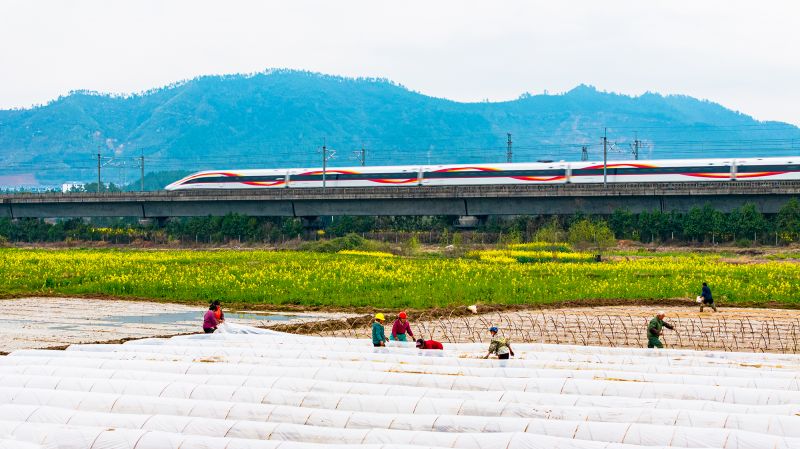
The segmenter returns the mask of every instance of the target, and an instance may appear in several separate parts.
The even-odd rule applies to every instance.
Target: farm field
[[[17,349],[62,348],[70,344],[121,341],[131,339],[192,333],[200,331],[205,307],[160,302],[82,298],[52,298],[32,297],[1,300],[4,311],[3,325],[0,329],[0,355]],[[238,324],[267,328],[279,325],[294,325],[302,323],[335,320],[354,316],[340,313],[331,314],[320,312],[308,314],[294,312],[289,314],[255,313],[227,309],[225,318]]]
[[[74,345],[65,351],[27,350],[0,357],[2,420],[0,424],[0,448],[99,449],[103,448],[218,449],[421,449],[425,448],[500,449],[558,448],[562,449],[761,448],[800,448],[800,391],[797,380],[800,357],[793,355],[518,344],[512,360],[483,359],[485,343],[447,344],[444,350],[419,351],[406,343],[391,343],[387,348],[373,348],[370,341],[293,335],[231,325],[224,333],[131,341],[125,344]]]
[[[433,314],[422,311],[412,314],[412,330],[418,338],[431,339],[447,343],[488,342],[487,329],[491,326],[500,326],[506,336],[516,343],[536,343],[616,347],[644,348],[648,344],[644,329],[657,311],[653,306],[611,306],[607,307],[591,307],[496,311],[472,315]],[[665,320],[675,326],[675,330],[667,330],[661,338],[667,348],[702,350],[790,353],[800,353],[800,310],[750,308],[721,308],[721,313],[714,313],[707,307],[703,313],[695,306],[658,307],[667,313]],[[370,338],[370,329],[365,326],[355,326],[316,333],[320,335],[356,338]],[[313,325],[300,325],[297,330],[311,329]]]
[[[0,296],[110,296],[202,304],[211,299],[219,299],[230,305],[264,305],[359,309],[385,309],[447,307],[477,303],[504,305],[551,305],[567,302],[588,304],[629,300],[644,304],[677,299],[689,300],[698,294],[700,283],[706,280],[713,288],[715,299],[723,306],[773,306],[789,308],[800,308],[800,265],[791,257],[755,261],[716,254],[612,254],[602,262],[593,262],[582,253],[566,252],[553,258],[539,249],[516,248],[507,250],[492,250],[456,257],[429,254],[412,257],[389,257],[384,253],[331,254],[289,251],[179,250],[98,250],[0,249]]]

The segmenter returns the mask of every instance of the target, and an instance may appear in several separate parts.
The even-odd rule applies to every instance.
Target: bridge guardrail
[[[767,194],[771,193],[790,194],[800,194],[800,181],[723,181],[719,182],[631,183],[617,183],[606,186],[599,184],[517,185],[443,186],[393,187],[352,187],[257,189],[154,191],[139,192],[21,193],[0,195],[0,203],[81,202],[100,202],[179,201],[235,199],[250,200],[334,200],[338,199],[441,198],[507,197],[512,196],[622,196],[641,195],[645,196],[660,195],[728,195]]]

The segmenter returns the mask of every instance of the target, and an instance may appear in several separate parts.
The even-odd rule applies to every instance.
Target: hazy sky
[[[340,75],[386,77],[425,94],[465,101],[514,99],[522,93],[561,92],[584,82],[600,89],[635,95],[647,91],[685,94],[711,100],[762,119],[800,123],[800,1],[696,1],[583,1],[347,0],[225,1],[184,0],[104,0],[82,1],[50,0],[0,0],[0,108],[30,106],[78,89],[120,93],[136,92],[198,75],[261,71],[267,68],[295,68]]]

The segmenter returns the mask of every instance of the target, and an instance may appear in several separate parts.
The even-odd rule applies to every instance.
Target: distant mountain
[[[423,163],[496,162],[506,161],[507,133],[511,133],[514,162],[547,159],[579,160],[584,146],[592,159],[602,158],[601,136],[607,126],[611,159],[628,158],[638,136],[641,158],[800,154],[800,128],[780,122],[762,122],[719,105],[685,96],[665,96],[650,93],[635,97],[602,92],[584,85],[559,95],[523,95],[515,101],[464,103],[422,95],[386,80],[346,78],[280,69],[255,75],[207,76],[130,96],[112,96],[80,91],[32,109],[0,110],[0,179],[32,179],[45,184],[71,180],[96,181],[97,152],[100,148],[103,180],[124,185],[139,179],[138,156],[144,155],[146,172],[155,171],[298,166],[320,166],[322,143],[337,152],[330,165],[358,165],[354,151],[365,146],[367,165]]]

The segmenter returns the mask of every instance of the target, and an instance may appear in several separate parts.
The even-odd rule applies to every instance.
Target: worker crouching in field
[[[408,342],[406,334],[412,338],[415,337],[410,327],[410,325],[407,319],[407,314],[404,312],[400,312],[397,319],[393,323],[390,340]]]
[[[222,305],[219,301],[219,299],[215,299],[211,304],[214,308],[214,318],[216,318],[218,323],[224,323],[225,321],[225,313],[222,312]]]
[[[372,341],[374,347],[380,347],[385,346],[385,342],[389,339],[385,336],[385,332],[384,325],[385,317],[383,313],[378,313],[375,315],[375,319],[372,324]]]
[[[662,329],[665,327],[673,331],[674,326],[664,321],[665,314],[663,311],[659,311],[655,317],[650,321],[647,328],[648,348],[663,348],[663,343],[659,340],[662,333]]]
[[[437,350],[443,350],[443,345],[439,342],[434,340],[430,340],[418,339],[416,342],[416,346],[418,349]]]
[[[513,357],[514,353],[507,338],[498,335],[498,328],[493,326],[489,330],[492,337],[488,351],[484,358],[485,359],[495,353],[499,359],[509,359],[509,355]]]
[[[214,304],[211,304],[208,310],[204,313],[203,329],[205,333],[212,333],[216,330],[219,323],[215,315],[216,307]]]
[[[218,323],[223,323],[225,320],[224,314],[221,308],[221,302],[218,300],[214,300],[211,304],[214,308],[214,312],[216,320],[217,318]]]

